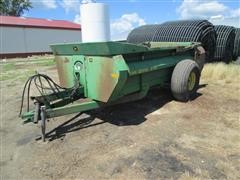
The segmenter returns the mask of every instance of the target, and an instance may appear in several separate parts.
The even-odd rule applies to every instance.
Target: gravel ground
[[[86,114],[76,115],[78,114],[51,119],[47,124],[48,137],[45,143],[36,139],[40,134],[40,127],[31,123],[23,125],[22,120],[17,117],[20,104],[23,82],[34,66],[25,64],[14,66],[14,69],[8,68],[8,72],[1,72],[18,75],[10,78],[5,78],[1,81],[1,127],[0,131],[1,137],[1,175],[2,179],[107,179],[236,179],[240,179],[240,104],[240,83],[236,84],[231,83],[223,84],[219,82],[209,82],[203,79],[196,99],[187,103],[182,103],[174,101],[171,95],[167,90],[155,89],[150,92],[147,97],[142,100],[93,111]],[[56,69],[51,65],[38,67],[39,71],[47,73],[56,78]]]

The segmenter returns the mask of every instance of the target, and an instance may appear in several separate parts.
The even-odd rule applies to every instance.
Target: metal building
[[[40,19],[36,18],[15,17],[9,16],[0,16],[0,58],[13,57],[22,57],[31,55],[44,54],[52,52],[49,47],[49,44],[59,43],[79,42],[81,41],[81,26],[78,24],[69,21],[61,20]]]

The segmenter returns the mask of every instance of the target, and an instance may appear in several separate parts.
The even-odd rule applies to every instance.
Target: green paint
[[[191,43],[187,42],[181,43],[165,43],[167,42],[157,43],[152,42],[142,45],[138,45],[119,42],[106,42],[102,43],[86,43],[70,44],[52,45],[51,47],[56,54],[56,61],[61,84],[67,87],[72,87],[78,78],[84,89],[84,96],[91,99],[107,103],[115,101],[131,93],[136,93],[141,91],[143,85],[151,87],[157,85],[161,85],[169,81],[173,67],[180,61],[184,59],[190,59],[194,57],[191,56],[194,47],[200,45],[197,43]],[[129,57],[130,53],[133,57]]]
[[[80,83],[79,93],[79,97],[89,98],[90,102],[76,103],[68,105],[66,104],[70,103],[69,95],[66,91],[62,93],[64,100],[49,106],[46,111],[47,117],[55,117],[73,113],[81,112],[105,106],[139,99],[143,98],[151,87],[156,86],[163,86],[170,81],[173,69],[178,62],[185,59],[193,59],[195,48],[201,44],[197,43],[186,42],[170,43],[162,42],[160,43],[150,42],[138,45],[126,43],[127,42],[105,42],[101,43],[84,43],[64,44],[50,45],[54,53],[61,85],[67,87],[73,87],[76,83]],[[53,95],[48,97],[56,100],[56,96]],[[27,117],[31,115],[26,115]]]
[[[101,105],[102,104],[95,101],[89,101],[91,102],[86,102],[71,104],[67,106],[60,107],[52,109],[47,109],[46,111],[46,115],[48,118],[57,117],[69,114],[77,113],[82,112],[93,109],[99,108]]]
[[[192,49],[194,46],[199,45],[199,43],[185,42],[174,42],[170,43],[166,42],[151,42],[147,43],[139,44],[138,45],[124,42],[99,42],[95,43],[74,43],[58,44],[50,45],[51,48],[55,56],[56,55],[76,55],[97,56],[111,56],[125,54],[131,54],[147,52],[152,51],[160,51],[173,50],[175,49],[179,51],[180,50]]]
[[[127,43],[113,42],[98,42],[96,43],[77,43],[65,44],[61,44],[51,45],[52,50],[55,55],[61,54],[62,55],[77,55],[96,56],[109,56],[114,55],[125,54],[143,52],[148,50],[148,48],[140,45],[131,44]]]

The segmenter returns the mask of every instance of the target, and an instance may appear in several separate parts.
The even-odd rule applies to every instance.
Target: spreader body
[[[149,43],[141,45],[138,45],[121,42],[106,42],[102,43],[92,43],[66,44],[52,45],[51,47],[54,53],[61,86],[68,87],[72,87],[78,81],[83,88],[84,97],[94,100],[106,103],[117,101],[134,94],[140,97],[135,96],[132,98],[137,98],[144,97],[149,89],[154,86],[164,86],[170,81],[172,72],[175,65],[182,60],[189,59],[193,59],[200,62],[204,59],[205,52],[201,50],[200,44],[196,43]]]
[[[23,98],[27,86],[28,92],[32,81],[34,82],[41,95],[27,98],[28,99],[27,112],[23,113],[21,108],[20,114],[23,119],[28,119],[24,122],[36,122],[41,121],[42,133],[42,139],[45,140],[45,126],[47,118],[57,117],[69,114],[86,112],[90,110],[126,102],[138,100],[146,96],[150,88],[155,87],[170,87],[174,97],[179,100],[184,101],[188,100],[190,94],[194,94],[197,89],[201,70],[204,64],[205,56],[205,52],[199,43],[185,42],[148,42],[137,45],[124,42],[101,42],[97,43],[56,44],[51,46],[56,62],[60,85],[58,85],[48,76],[41,74],[37,74],[29,78],[25,85],[23,92]],[[35,105],[35,109],[29,112],[29,98],[33,100]],[[52,93],[44,94],[47,83]],[[44,86],[42,80],[47,81]]]

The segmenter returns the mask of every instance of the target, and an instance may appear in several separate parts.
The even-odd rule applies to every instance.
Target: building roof
[[[6,16],[0,16],[0,26],[4,26],[23,27],[27,27],[42,28],[61,29],[80,30],[81,30],[81,26],[80,25],[69,21],[63,20],[53,20],[49,19],[31,18],[22,17]]]

